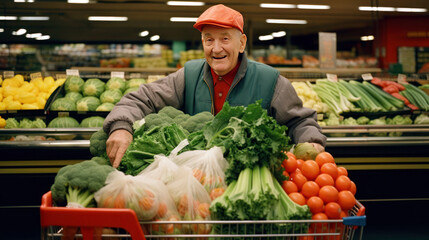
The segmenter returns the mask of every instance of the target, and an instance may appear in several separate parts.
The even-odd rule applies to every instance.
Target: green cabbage
[[[81,92],[83,88],[84,82],[84,80],[78,76],[68,76],[65,82],[64,88],[65,86],[65,90],[68,94],[68,92]]]
[[[83,98],[82,94],[77,92],[69,92],[63,97],[75,103],[80,99]]]
[[[75,111],[76,109],[76,103],[67,98],[59,98],[55,100],[54,101],[51,105],[50,110],[59,111]]]
[[[20,120],[19,124],[19,128],[32,128],[32,122],[31,120],[27,118],[22,118],[24,119]]]
[[[113,90],[107,90],[101,94],[100,99],[102,103],[111,103],[115,104],[120,100],[122,96],[122,92],[121,91],[116,89],[111,89]]]
[[[62,117],[57,117],[51,120],[49,124],[48,123],[48,128],[74,128],[79,127],[79,122],[75,119],[71,117],[64,116]]]
[[[421,114],[417,116],[414,121],[414,124],[429,124],[429,116],[425,114]]]
[[[101,127],[103,126],[104,118],[100,116],[91,116],[93,117],[88,117],[82,120],[80,126],[86,128]]]
[[[83,90],[83,95],[86,96],[92,96],[99,97],[105,89],[105,83],[99,79],[95,78],[91,79],[89,79],[84,83]]]
[[[38,118],[36,120],[32,121],[32,128],[46,128],[46,124],[42,119]]]
[[[133,78],[126,82],[126,88],[130,88],[139,87],[141,84],[145,84],[146,82],[146,80],[141,78]]]
[[[96,111],[103,111],[110,112],[113,108],[115,105],[112,103],[111,103],[105,102],[107,103],[103,103],[97,107]]]
[[[5,127],[6,129],[19,128],[19,122],[14,118],[7,118],[6,121],[6,125]]]
[[[100,100],[97,97],[89,96],[88,97],[84,97],[81,99],[77,101],[76,106],[77,110],[80,111],[95,111],[97,107],[101,104]]]
[[[126,89],[124,93],[122,94],[125,95],[131,92],[137,91],[139,88],[140,87],[133,87]]]
[[[125,91],[126,87],[126,83],[124,79],[122,78],[116,77],[112,77],[114,78],[109,79],[106,84],[106,90],[112,90],[116,89],[121,91],[121,93]]]

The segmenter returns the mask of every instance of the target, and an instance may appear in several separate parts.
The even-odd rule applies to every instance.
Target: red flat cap
[[[194,25],[194,29],[195,28],[201,32],[204,25],[213,25],[226,28],[236,28],[243,33],[244,20],[242,14],[237,11],[222,4],[218,4],[211,7],[201,14]]]

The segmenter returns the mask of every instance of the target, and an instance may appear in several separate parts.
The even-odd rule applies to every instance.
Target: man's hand
[[[126,151],[131,142],[132,142],[133,138],[132,134],[126,130],[122,129],[118,129],[113,132],[109,137],[106,142],[106,151],[110,161],[113,167],[116,168],[119,166],[120,162]]]
[[[325,151],[324,147],[321,145],[317,143],[311,143],[316,150],[320,153]]]

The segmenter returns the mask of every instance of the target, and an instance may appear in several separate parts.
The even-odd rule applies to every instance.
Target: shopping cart
[[[76,208],[56,207],[52,206],[52,200],[51,191],[43,195],[40,210],[42,233],[42,239],[62,239],[64,230],[68,228],[80,229],[75,235],[76,238],[81,238],[85,240],[98,239],[131,239],[135,240],[154,239],[234,239],[272,239],[313,240],[362,239],[363,229],[366,223],[365,208],[358,202],[349,212],[349,217],[336,220],[275,220],[253,221],[151,221],[139,222],[134,211],[130,209],[88,208]],[[187,234],[185,230],[178,234],[155,234],[155,229],[194,229],[193,234]],[[293,231],[285,231],[277,226],[287,226]],[[209,228],[210,232],[198,233],[201,228],[205,229]]]

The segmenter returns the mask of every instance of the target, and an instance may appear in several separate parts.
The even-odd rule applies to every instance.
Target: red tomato
[[[353,208],[356,203],[356,200],[352,192],[348,191],[342,191],[338,193],[338,202],[342,209],[343,210],[348,210],[352,208]]]
[[[344,175],[339,175],[335,181],[335,187],[336,187],[338,191],[349,190],[350,190],[351,186],[351,181],[348,177]]]
[[[292,193],[293,192],[298,192],[298,188],[296,184],[292,181],[283,181],[282,186],[283,190],[288,194]]]
[[[319,192],[320,189],[318,184],[316,182],[312,181],[308,181],[304,183],[302,187],[301,192],[306,198],[309,198],[313,196],[317,196]]]
[[[304,162],[305,161],[301,159],[297,159],[297,168],[300,169],[301,169]]]
[[[330,153],[326,152],[321,152],[316,156],[315,160],[321,168],[325,163],[335,163],[333,156]]]
[[[289,196],[291,200],[300,205],[304,205],[306,204],[306,200],[304,196],[300,193],[298,192],[294,192],[287,195]]]
[[[334,186],[335,183],[334,180],[331,175],[330,175],[326,173],[321,173],[323,174],[318,175],[315,181],[319,186],[319,187],[328,186],[326,185]]]
[[[325,213],[328,217],[330,219],[339,219],[341,214],[341,207],[338,203],[334,202],[330,202],[325,205]]]
[[[307,160],[303,163],[301,171],[303,175],[309,180],[314,180],[319,174],[319,165],[313,160]]]
[[[320,172],[322,173],[326,173],[330,175],[335,180],[337,178],[338,174],[338,169],[336,165],[332,163],[326,163],[321,167]]]
[[[288,173],[290,173],[294,172],[297,168],[297,160],[294,158],[288,158],[290,159],[285,159],[283,162],[283,166]]]
[[[342,167],[339,167],[337,168],[338,174],[339,177],[341,175],[348,176],[348,170],[347,172],[346,168]]]
[[[324,208],[324,203],[322,199],[320,197],[316,196],[312,196],[307,200],[307,204],[309,207],[311,212],[314,214],[318,213],[323,212]]]
[[[319,191],[319,197],[323,200],[325,204],[331,202],[336,202],[338,199],[338,191],[335,187],[327,185],[328,186],[323,186]]]
[[[294,172],[294,173],[291,174],[291,180],[297,185],[298,189],[299,192],[301,190],[304,183],[307,182],[307,179],[303,174]]]
[[[325,233],[328,231],[329,225],[328,223],[324,222],[320,222],[318,223],[312,223],[310,227],[310,229],[312,229],[314,233]],[[328,216],[323,212],[321,212],[312,215],[312,220],[328,220]]]
[[[355,183],[352,181],[351,180],[351,184],[350,191],[354,194],[352,195],[356,195],[357,188]]]

